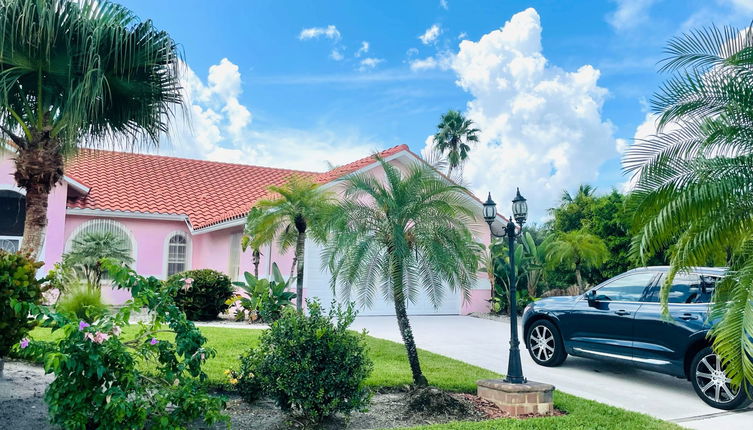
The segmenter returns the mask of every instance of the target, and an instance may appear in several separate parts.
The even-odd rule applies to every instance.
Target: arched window
[[[171,235],[167,244],[167,267],[166,274],[168,277],[176,273],[179,273],[189,269],[188,264],[190,252],[189,245],[189,241],[185,234],[181,233],[176,233]]]
[[[0,249],[11,252],[15,252],[19,250],[24,231],[25,215],[25,196],[18,192],[11,190],[0,190]]]
[[[109,219],[92,219],[79,226],[71,235],[66,243],[66,252],[70,251],[73,243],[77,238],[81,238],[88,233],[110,233],[122,239],[123,243],[128,249],[134,262],[136,261],[136,244],[130,231],[126,226],[119,222]]]

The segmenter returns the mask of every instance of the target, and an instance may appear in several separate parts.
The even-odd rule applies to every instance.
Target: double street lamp
[[[527,379],[523,376],[520,355],[517,325],[517,303],[515,267],[515,241],[522,233],[522,227],[526,220],[528,210],[526,200],[520,193],[519,188],[515,197],[512,202],[514,222],[512,216],[508,221],[502,234],[496,233],[492,227],[497,215],[496,204],[489,193],[487,201],[483,204],[484,218],[489,226],[492,238],[500,238],[507,237],[510,267],[509,274],[509,304],[511,331],[508,369],[505,382],[517,384],[525,383]]]

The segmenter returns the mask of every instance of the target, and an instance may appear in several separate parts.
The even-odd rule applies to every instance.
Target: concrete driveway
[[[690,383],[685,380],[628,367],[569,356],[561,367],[549,368],[535,365],[521,343],[521,353],[524,374],[528,379],[554,384],[559,390],[582,397],[634,411],[640,412],[693,429],[723,429],[728,430],[753,428],[753,409],[733,412],[722,411],[708,406],[697,397]],[[506,372],[510,328],[509,323],[462,316],[411,316],[410,320],[418,347],[500,373]],[[353,325],[353,329],[366,329],[371,336],[401,342],[395,317],[358,317]]]

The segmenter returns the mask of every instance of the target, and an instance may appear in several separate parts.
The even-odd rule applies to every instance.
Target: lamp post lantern
[[[513,384],[522,384],[527,381],[522,372],[517,325],[517,296],[515,268],[515,242],[522,232],[522,227],[527,218],[527,202],[518,189],[515,197],[512,202],[513,217],[508,220],[503,234],[496,234],[491,227],[497,216],[496,205],[489,192],[487,201],[483,204],[484,218],[489,226],[492,239],[496,237],[500,238],[507,237],[510,264],[509,289],[509,302],[511,333],[507,375],[504,381]]]

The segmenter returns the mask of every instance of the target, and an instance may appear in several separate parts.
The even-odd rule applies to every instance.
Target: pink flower
[[[193,282],[194,281],[193,278],[187,278],[183,279],[184,286],[180,289],[183,291],[187,291],[190,289]]]
[[[93,341],[99,344],[100,344],[109,339],[109,335],[105,333],[97,331],[95,335]]]
[[[20,342],[20,347],[23,349],[27,348],[29,344],[30,340],[27,338],[23,338]]]
[[[79,331],[83,331],[85,328],[90,327],[90,324],[84,321],[80,321],[79,326]]]
[[[152,345],[157,345],[155,344],[159,343],[159,340],[153,337],[150,341],[151,346]]]
[[[200,354],[200,358],[202,361],[205,360],[205,355],[206,354],[202,353]]]
[[[115,336],[119,336],[121,333],[121,328],[118,326],[113,326],[112,330],[112,334]]]
[[[85,339],[93,342],[95,339],[93,334],[89,332],[86,332],[84,336]]]

